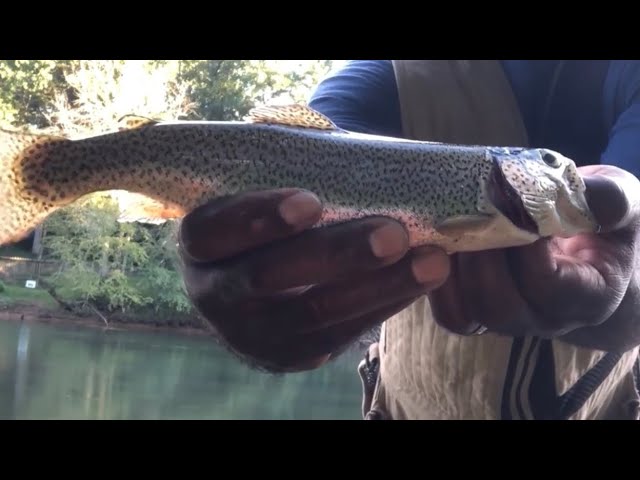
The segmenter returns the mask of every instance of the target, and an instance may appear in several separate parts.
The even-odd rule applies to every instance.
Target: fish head
[[[493,166],[487,187],[488,197],[492,204],[513,223],[518,227],[543,237],[557,236],[567,238],[578,234],[598,231],[599,227],[588,205],[586,198],[586,187],[574,161],[553,150],[541,148],[492,148],[487,151]]]

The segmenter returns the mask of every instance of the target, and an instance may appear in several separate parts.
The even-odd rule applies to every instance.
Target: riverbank
[[[157,325],[150,321],[144,321],[133,318],[127,318],[126,323],[118,318],[112,319],[106,324],[102,319],[95,315],[78,315],[60,310],[54,310],[34,305],[17,303],[17,304],[0,306],[0,321],[44,323],[49,324],[72,325],[95,328],[99,328],[106,331],[143,331],[172,333],[193,336],[210,336],[210,331],[204,327]]]

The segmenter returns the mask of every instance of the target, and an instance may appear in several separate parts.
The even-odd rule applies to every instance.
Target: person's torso
[[[386,394],[385,400],[393,418],[456,419],[485,418],[489,419],[580,418],[596,418],[604,414],[622,382],[626,382],[621,392],[635,401],[632,376],[627,375],[635,361],[637,350],[620,355],[576,347],[555,339],[548,340],[531,337],[512,339],[489,333],[479,337],[467,337],[454,335],[435,324],[427,299],[423,298],[384,324],[380,351],[382,380]],[[603,117],[601,102],[590,101],[591,106],[575,106],[584,116],[591,110],[590,121],[581,122],[571,111],[571,102],[581,102],[565,91],[555,103],[552,95],[545,120],[544,100],[549,97],[549,82],[556,70],[553,65],[529,64],[529,68],[540,68],[538,84],[518,87],[535,93],[529,99],[510,95],[509,83],[519,85],[507,76],[507,83],[498,67],[491,63],[465,64],[452,61],[448,64],[416,61],[396,64],[400,102],[405,131],[411,138],[438,141],[442,137],[454,142],[505,141],[518,145],[540,141],[532,128],[537,119],[547,132],[545,143],[577,141],[580,135],[594,135]],[[602,93],[602,82],[606,76],[605,67],[598,82],[596,72],[590,84],[580,95]],[[570,64],[557,75],[556,92],[566,88],[561,75],[577,75]],[[521,102],[529,113],[529,127],[515,105]],[[635,417],[636,412],[606,412],[609,416]],[[429,110],[437,112],[438,116],[423,114]],[[597,152],[597,141],[590,148]],[[533,138],[526,139],[530,130]]]
[[[571,157],[579,164],[598,163],[607,143],[609,130],[629,101],[624,61],[567,61],[559,70],[557,61],[508,60],[489,68],[493,73],[478,86],[473,75],[458,77],[441,65],[434,68],[445,72],[445,78],[436,78],[419,65],[399,77],[404,86],[399,88],[391,61],[355,61],[322,83],[312,97],[311,106],[332,118],[341,128],[383,135],[403,136],[410,130],[424,140],[438,141],[444,137],[468,143],[476,141],[525,142],[530,145],[556,149]],[[622,376],[607,376],[608,369],[628,372],[634,351],[618,360],[612,355],[567,346],[559,342],[529,338],[512,340],[498,336],[462,337],[452,335],[435,325],[424,298],[385,323],[381,345],[381,369],[389,394],[398,400],[404,415],[414,418],[541,418],[558,417],[591,418],[597,415]],[[459,83],[466,83],[467,92],[458,90]],[[592,388],[598,390],[595,395],[584,395]],[[477,63],[466,66],[476,72]],[[425,60],[425,69],[435,67]],[[631,380],[622,373],[625,383]],[[513,93],[513,101],[506,99]]]
[[[597,164],[607,144],[609,127],[605,117],[605,88],[611,60],[503,60],[501,63],[512,88],[523,118],[531,146],[554,149],[574,159],[580,164]]]

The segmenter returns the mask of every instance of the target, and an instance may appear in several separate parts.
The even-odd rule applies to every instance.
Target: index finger
[[[196,262],[210,262],[233,256],[242,252],[291,235],[311,226],[320,219],[322,212],[322,203],[313,193],[298,189],[277,189],[244,193],[213,201],[197,208],[184,217],[180,227],[179,242],[182,250],[189,259]]]

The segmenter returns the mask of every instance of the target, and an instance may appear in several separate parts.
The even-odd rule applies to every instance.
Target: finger
[[[277,308],[269,321],[264,327],[264,335],[281,335],[281,332],[291,332],[296,335],[324,329],[333,325],[347,323],[354,319],[402,301],[420,296],[441,285],[446,279],[450,269],[448,256],[440,249],[422,249],[392,266],[371,272],[364,276],[346,279],[329,285],[311,288],[304,293],[282,304],[280,313]]]
[[[586,194],[587,202],[596,220],[601,228],[601,232],[608,232],[624,225],[624,221],[628,218],[629,208],[629,201],[624,191],[617,182],[610,178],[603,176],[591,176],[583,178],[587,187]]]
[[[534,324],[533,314],[520,294],[512,277],[504,250],[490,250],[488,251],[460,254],[458,261],[458,282],[460,289],[460,296],[459,301],[466,316],[475,328],[482,326],[493,332],[517,336],[526,333]]]
[[[286,267],[292,271],[293,282],[283,282],[280,277],[276,286],[267,281],[262,289],[254,289],[251,277],[246,271],[255,265],[250,259],[240,265],[226,269],[190,264],[185,267],[184,275],[188,293],[194,304],[205,317],[224,319],[225,335],[237,336],[240,341],[247,336],[264,335],[280,336],[284,333],[320,328],[325,323],[337,322],[371,311],[412,295],[425,293],[431,285],[436,285],[444,281],[449,272],[448,259],[444,251],[425,249],[412,251],[412,256],[402,263],[381,269],[374,273],[358,274],[338,280],[339,275],[329,278],[334,281],[328,286],[321,285],[298,291],[292,289],[293,284],[318,285],[317,278],[308,277],[302,280],[296,268]],[[244,321],[235,321],[236,317],[266,319],[258,325]],[[344,263],[337,262],[338,273],[343,273],[345,269]],[[289,260],[291,265],[300,264],[295,257]],[[266,267],[265,275],[270,275],[273,267]],[[300,249],[301,253],[308,257],[307,249]],[[361,269],[361,264],[350,270]],[[310,260],[302,257],[304,263]],[[269,285],[273,291],[268,290]]]
[[[313,369],[327,362],[335,352],[343,351],[344,347],[352,343],[358,338],[372,328],[380,324],[412,304],[417,298],[410,298],[395,303],[353,319],[349,322],[337,324],[324,329],[297,336],[292,340],[283,340],[270,344],[263,343],[259,355],[263,358],[268,358],[271,365],[271,370],[283,372],[293,372]]]
[[[295,189],[282,189],[269,191],[260,191],[237,195],[214,201],[197,208],[184,218],[180,227],[179,242],[186,257],[193,261],[210,262],[229,257],[272,241],[289,236],[311,226],[321,218],[322,205],[316,196],[309,192]]]
[[[640,182],[633,174],[612,166],[603,165],[599,166],[582,167],[581,171],[586,187],[586,196],[588,204],[603,232],[607,232],[622,229],[633,223],[637,222],[640,211]]]
[[[407,253],[409,242],[407,233],[402,225],[393,220],[382,218],[371,218],[307,231],[297,236],[265,247],[240,260],[233,268],[241,275],[248,278],[252,289],[256,295],[265,295],[292,288],[330,282],[340,278],[347,277],[394,263]]]

